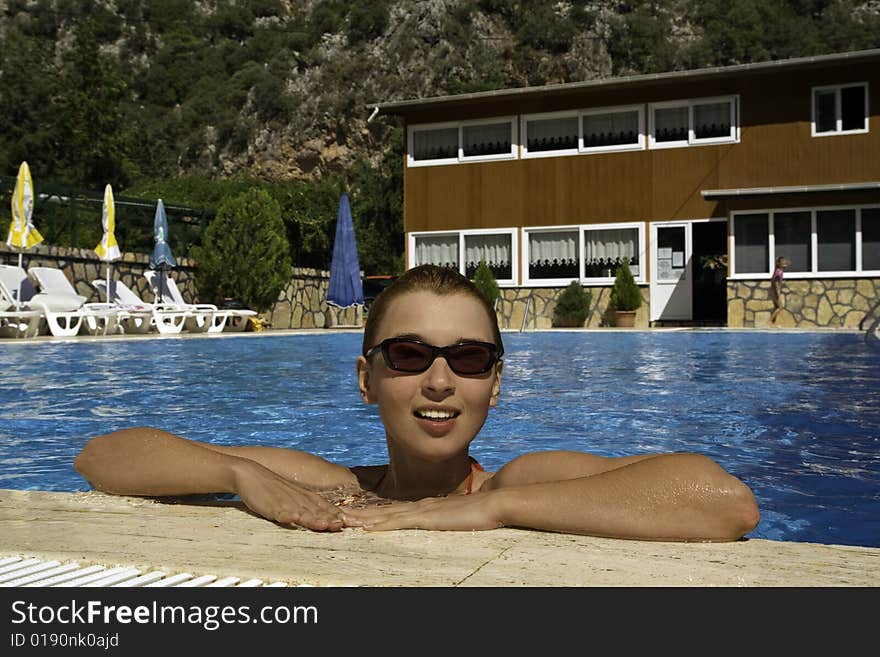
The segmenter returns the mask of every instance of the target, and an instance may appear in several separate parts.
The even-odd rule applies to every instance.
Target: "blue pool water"
[[[761,522],[750,537],[880,547],[880,352],[854,333],[768,333],[721,331],[650,332],[557,332],[505,333],[505,369],[501,401],[472,446],[472,454],[490,471],[522,453],[548,449],[575,449],[609,456],[689,450],[708,455],[753,488],[762,511]],[[0,353],[0,488],[60,491],[89,490],[71,466],[73,458],[91,436],[130,426],[152,425],[198,440],[283,446],[310,451],[346,465],[386,462],[385,440],[375,407],[363,404],[357,392],[354,362],[362,337],[357,333],[213,338],[1,343]]]

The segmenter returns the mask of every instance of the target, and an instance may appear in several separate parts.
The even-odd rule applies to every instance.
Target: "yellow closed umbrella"
[[[23,161],[20,166],[11,202],[12,214],[12,219],[7,239],[7,246],[19,249],[19,267],[22,267],[22,257],[24,249],[31,248],[44,240],[42,236],[32,224],[32,215],[34,204],[34,193],[31,175],[27,162]],[[18,293],[20,299],[21,292],[19,288]]]
[[[32,215],[34,203],[34,195],[32,179],[27,162],[21,162],[12,199],[12,220],[6,244],[12,247],[17,247],[22,250],[34,246],[43,240],[42,235],[37,231],[32,222]]]
[[[120,259],[121,253],[115,235],[115,204],[111,185],[107,184],[105,188],[103,204],[102,218],[103,234],[101,242],[94,249],[100,259],[108,263],[106,268],[107,302],[112,302],[112,296],[110,284],[110,262]]]

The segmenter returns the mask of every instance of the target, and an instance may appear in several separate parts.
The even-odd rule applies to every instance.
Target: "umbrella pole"
[[[113,303],[110,285],[110,265],[108,261],[106,268],[106,295],[107,303]]]
[[[22,305],[21,299],[22,293],[22,287],[23,281],[20,279],[19,283],[16,301],[16,309],[19,309]],[[18,265],[20,269],[23,269],[23,252],[21,249],[18,256]]]

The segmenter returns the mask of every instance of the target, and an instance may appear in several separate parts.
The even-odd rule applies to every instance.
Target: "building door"
[[[651,272],[650,295],[650,320],[691,320],[693,311],[692,300],[692,265],[691,260],[692,238],[692,227],[690,222],[651,223]]]
[[[693,320],[705,325],[727,325],[727,276],[728,228],[726,218],[692,223],[692,228]]]

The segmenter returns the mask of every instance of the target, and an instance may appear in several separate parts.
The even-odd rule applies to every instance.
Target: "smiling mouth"
[[[414,412],[415,417],[435,422],[444,422],[455,418],[459,416],[461,412],[447,409],[419,409]]]

